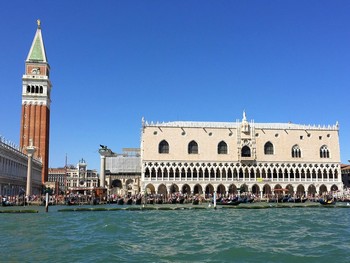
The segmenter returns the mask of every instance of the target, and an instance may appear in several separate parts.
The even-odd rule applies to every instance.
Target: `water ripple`
[[[244,210],[237,209],[154,211],[132,211],[86,212],[58,213],[54,211],[47,213],[15,215],[7,214],[1,215],[2,223],[1,230],[4,238],[0,242],[0,249],[8,253],[2,253],[1,262],[41,262],[45,261],[56,262],[294,262],[327,262],[331,260],[339,262],[350,262],[349,252],[350,234],[350,218],[348,209],[329,209],[311,208],[275,209]]]

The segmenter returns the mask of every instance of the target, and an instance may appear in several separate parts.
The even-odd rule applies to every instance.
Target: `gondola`
[[[13,203],[9,202],[11,201],[5,200],[7,201],[2,201],[2,206],[13,206]]]
[[[194,199],[192,203],[194,205],[198,205],[199,204],[199,200],[198,199]]]
[[[221,205],[232,206],[236,206],[240,204],[242,202],[239,200],[223,200],[219,203],[217,203],[217,205]]]
[[[241,198],[237,199],[241,202],[239,203],[251,203],[255,200],[254,199],[253,197],[243,197],[245,198]]]
[[[137,198],[135,202],[136,205],[141,205],[142,199],[143,198]]]
[[[178,202],[181,204],[183,204],[185,199],[183,197],[179,197],[181,198],[178,198]]]
[[[321,199],[319,200],[320,204],[325,205],[335,205],[336,203],[336,201],[332,198],[333,199],[327,198],[325,199]]]
[[[307,198],[299,198],[301,197],[294,198],[292,197],[288,199],[288,202],[293,203],[304,203],[309,199]]]

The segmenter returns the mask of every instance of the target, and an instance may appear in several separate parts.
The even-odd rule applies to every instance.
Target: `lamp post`
[[[32,189],[32,161],[33,155],[35,151],[35,146],[34,148],[32,139],[29,139],[29,146],[26,147],[26,149],[28,157],[28,161],[27,176],[26,191],[26,195],[29,197],[31,195]]]

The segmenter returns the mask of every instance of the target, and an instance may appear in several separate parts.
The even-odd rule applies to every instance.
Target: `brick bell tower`
[[[52,87],[49,76],[50,76],[50,67],[48,63],[44,46],[41,30],[41,25],[40,20],[37,20],[37,29],[29,53],[25,62],[25,73],[22,79],[23,86],[22,89],[22,109],[20,135],[20,147],[24,150],[29,144],[29,140],[31,139],[36,150],[34,156],[42,159],[43,168],[42,171],[42,184],[48,180],[49,142],[50,118],[50,105],[51,101],[50,96]]]

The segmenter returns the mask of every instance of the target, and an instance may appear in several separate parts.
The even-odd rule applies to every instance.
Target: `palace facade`
[[[301,195],[314,195],[343,189],[343,184],[341,178],[339,136],[339,128],[338,124],[326,126],[316,126],[287,123],[256,123],[252,121],[248,122],[244,112],[243,118],[234,122],[202,122],[180,121],[160,123],[150,123],[142,120],[141,151],[141,190],[156,194],[170,194],[176,192],[180,192],[188,194],[212,194],[216,192],[222,194],[236,194],[240,192],[248,192],[263,197],[279,192]]]
[[[28,155],[22,152],[20,148],[14,144],[7,141],[4,137],[0,136],[0,196],[12,196],[24,194],[25,192],[27,182],[28,162]],[[34,157],[32,160],[31,193],[37,195],[41,193],[42,189],[41,177],[42,165],[41,160]]]

